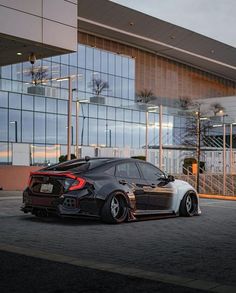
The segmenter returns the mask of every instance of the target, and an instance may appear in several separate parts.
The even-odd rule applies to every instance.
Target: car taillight
[[[82,178],[77,177],[75,181],[73,183],[69,188],[70,192],[72,190],[76,190],[81,189],[85,186],[86,182],[86,180]]]

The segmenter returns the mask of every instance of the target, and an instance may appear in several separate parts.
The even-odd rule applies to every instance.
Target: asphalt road
[[[236,292],[236,201],[225,201],[201,199],[202,216],[187,218],[172,218],[160,220],[152,220],[129,223],[118,225],[108,225],[93,220],[59,219],[55,218],[41,219],[20,212],[21,199],[17,197],[0,197],[0,292],[96,292],[211,292]]]

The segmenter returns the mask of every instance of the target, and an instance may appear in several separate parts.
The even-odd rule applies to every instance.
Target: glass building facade
[[[80,104],[79,123],[79,145],[106,148],[124,148],[143,149],[145,142],[145,111],[140,110],[135,101],[135,59],[130,57],[79,44],[77,52],[70,54],[39,60],[32,66],[27,62],[1,67],[0,92],[0,163],[12,164],[12,143],[30,144],[31,165],[57,162],[60,155],[66,153],[67,133],[68,89],[68,80],[62,77],[74,76],[72,83],[73,102],[72,109],[72,145],[75,145],[76,127],[76,99],[83,100]],[[149,113],[149,144],[156,144],[158,139],[158,113]],[[164,128],[173,128],[173,117],[165,115],[164,120]],[[44,72],[44,78],[32,76],[32,72]],[[38,84],[33,84],[32,79]]]
[[[85,45],[78,44],[78,52],[39,60],[33,66],[28,62],[20,63],[2,67],[0,69],[1,76],[0,81],[0,164],[13,164],[14,143],[24,144],[29,147],[30,165],[52,164],[58,162],[59,157],[66,154],[67,133],[68,97],[69,92],[67,76],[73,76],[72,83],[72,145],[71,152],[75,154],[76,134],[76,101],[80,100],[79,124],[78,131],[79,145],[82,149],[82,156],[86,155],[85,148],[89,146],[103,150],[102,155],[126,155],[126,150],[133,150],[132,155],[145,155],[146,108],[140,105],[136,102],[135,79],[135,58]],[[169,145],[179,143],[178,139],[183,131],[183,127],[186,123],[185,118],[179,116],[168,107],[164,107],[162,119],[162,144]],[[159,114],[158,113],[149,113],[148,130],[148,145],[154,149],[159,147]],[[31,73],[39,72],[38,76]],[[155,155],[155,162],[158,155]]]

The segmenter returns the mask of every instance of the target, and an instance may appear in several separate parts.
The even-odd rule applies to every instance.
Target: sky
[[[129,7],[177,25],[191,30],[230,45],[236,48],[236,0],[114,0],[113,2]]]

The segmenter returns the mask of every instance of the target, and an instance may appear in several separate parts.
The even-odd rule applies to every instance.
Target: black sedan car
[[[186,216],[191,216],[200,214],[199,201],[196,190],[186,182],[174,179],[173,176],[168,176],[159,169],[150,163],[135,159],[129,158],[95,158],[85,157],[84,159],[72,160],[47,167],[39,171],[31,173],[28,186],[23,194],[23,204],[21,210],[25,213],[29,212],[40,217],[47,216],[51,214],[55,214],[62,217],[76,217],[83,216],[96,217],[107,223],[120,223],[124,221],[128,221],[135,220],[143,216],[173,216],[177,215]]]

